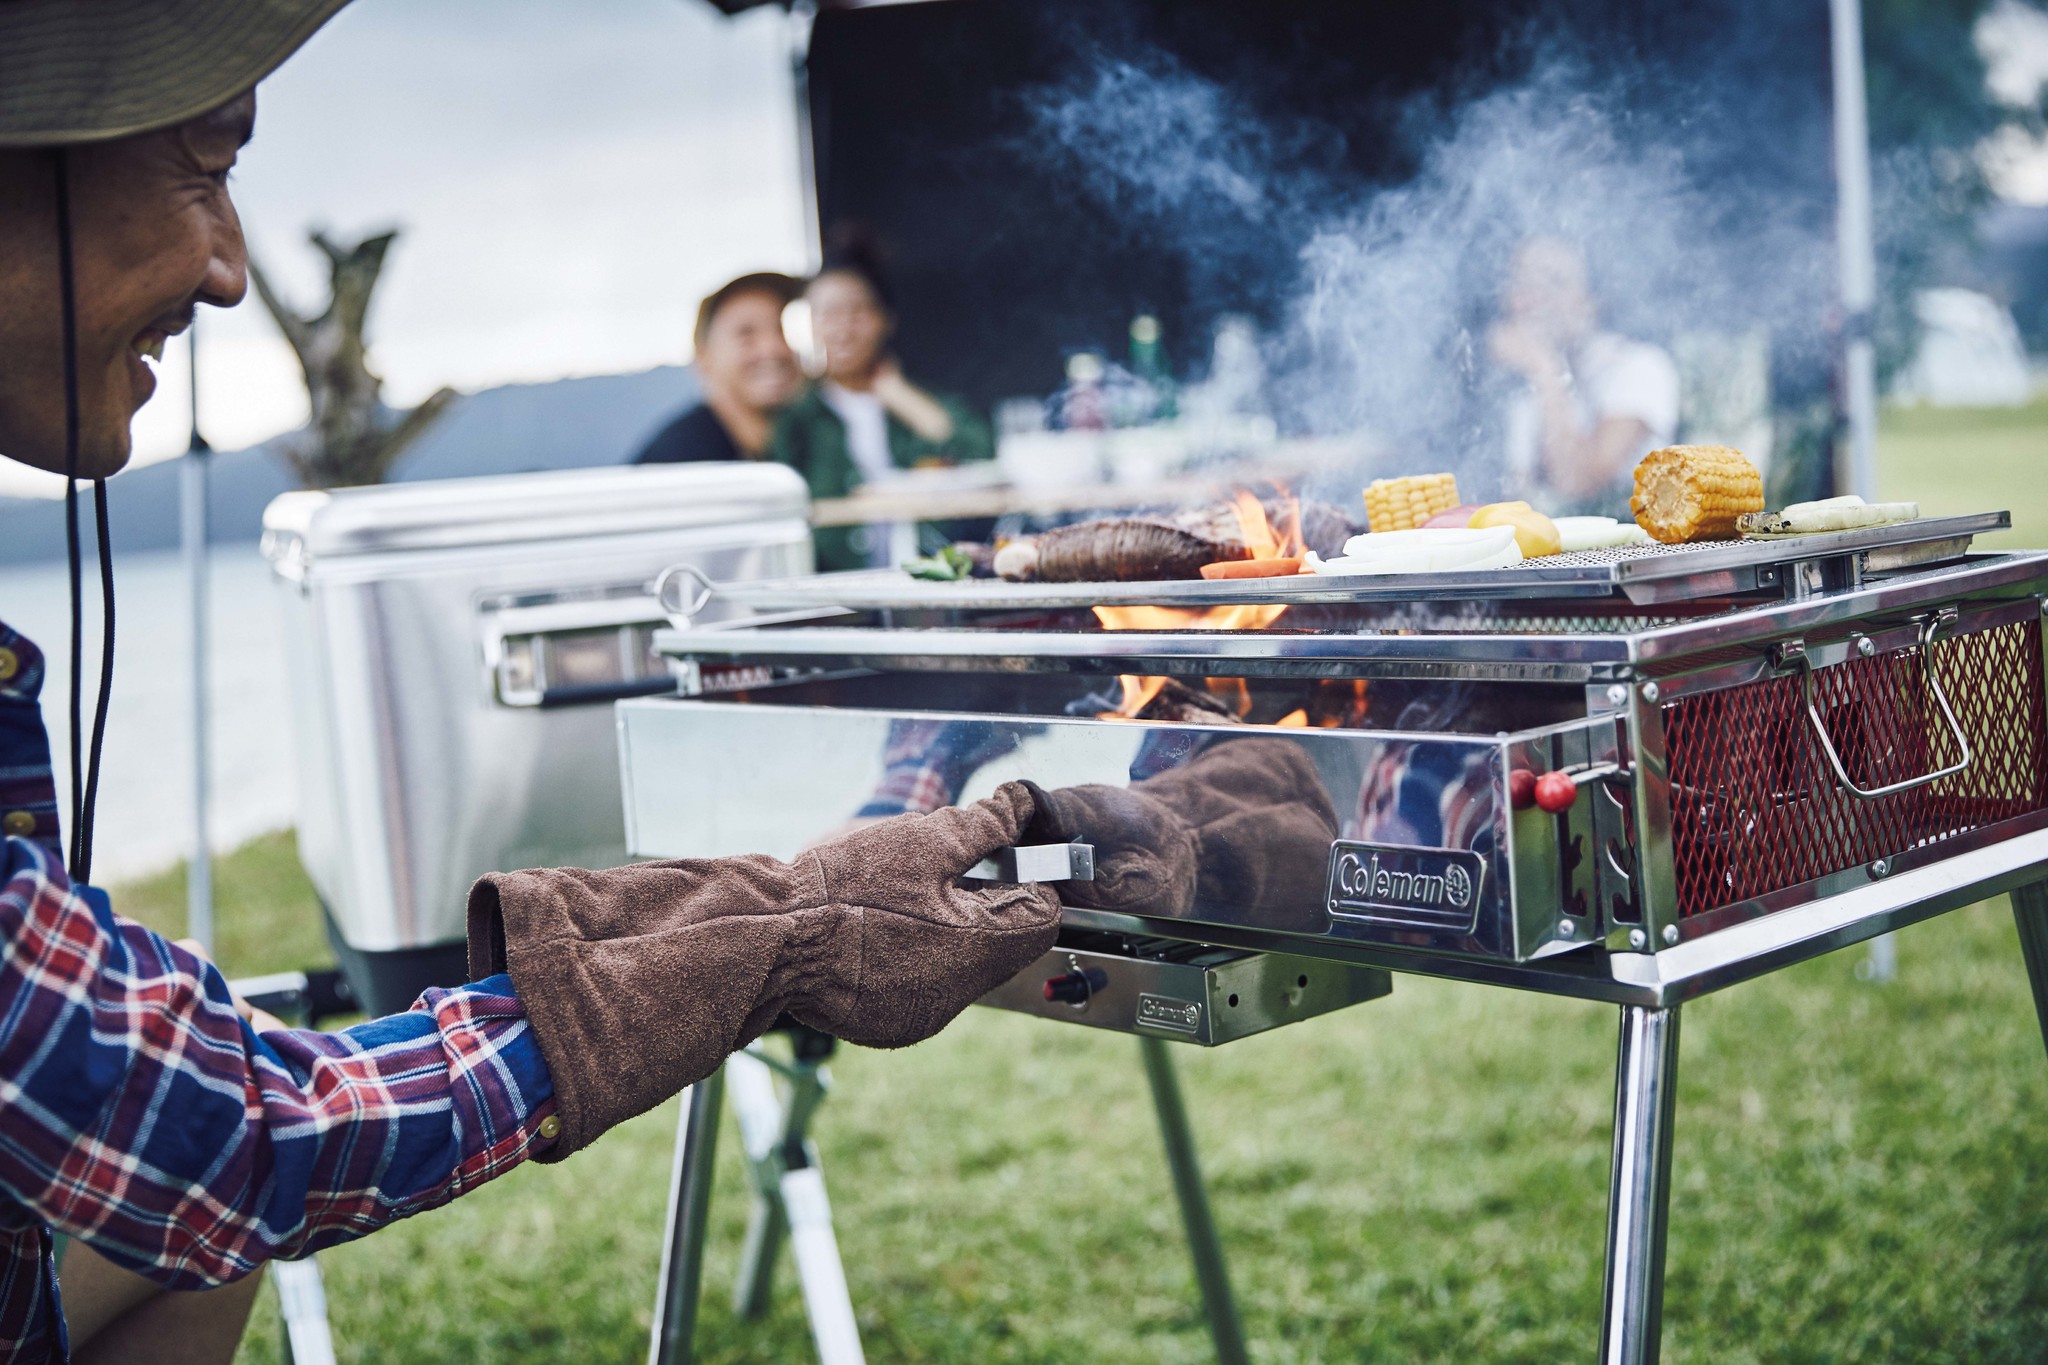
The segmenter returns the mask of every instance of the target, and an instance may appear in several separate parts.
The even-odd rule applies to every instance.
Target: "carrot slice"
[[[1216,562],[1202,566],[1200,571],[1203,578],[1213,580],[1258,578],[1296,575],[1300,572],[1302,561],[1299,557],[1266,558]]]

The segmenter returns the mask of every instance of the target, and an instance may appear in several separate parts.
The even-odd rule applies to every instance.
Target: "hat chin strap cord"
[[[70,605],[69,747],[70,751],[71,844],[67,875],[75,886],[90,881],[97,796],[105,726],[110,700],[115,641],[115,594],[109,537],[110,533],[104,479],[93,479],[96,544],[102,591],[103,631],[95,713],[88,747],[82,741],[83,581],[77,488],[81,451],[81,416],[77,353],[76,298],[67,153],[61,147],[53,152],[59,259],[66,436],[65,499]]]

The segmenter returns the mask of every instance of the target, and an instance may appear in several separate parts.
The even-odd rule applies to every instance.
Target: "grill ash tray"
[[[1102,1029],[1211,1047],[1385,996],[1391,992],[1391,977],[1382,969],[1275,952],[1253,952],[1164,939],[1131,937],[1069,928],[1063,931],[1059,945],[978,1002],[983,1005]]]
[[[1853,584],[1865,573],[1881,573],[1961,558],[1977,535],[2010,528],[2010,513],[2002,511],[1910,521],[1887,526],[1782,539],[1757,539],[1678,546],[1644,545],[1550,556],[1504,569],[1431,574],[1099,583],[924,582],[892,568],[718,585],[719,596],[755,611],[852,610],[982,610],[1075,608],[1103,605],[1219,606],[1265,604],[1336,604],[1405,601],[1419,598],[1480,600],[1598,598],[1620,594],[1637,603],[1669,602],[1752,592],[1782,591],[1787,596]]]

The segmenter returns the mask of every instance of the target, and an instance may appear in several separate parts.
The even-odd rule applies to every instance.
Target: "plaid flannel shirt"
[[[211,965],[113,913],[101,891],[70,885],[63,872],[47,737],[36,708],[43,661],[33,645],[0,623],[0,860],[0,1361],[66,1358],[54,1268],[52,1229],[76,1236],[113,1260],[172,1288],[202,1288],[239,1277],[270,1257],[303,1255],[442,1204],[552,1145],[552,1082],[508,977],[425,994],[412,1011],[333,1033],[281,1029],[258,1035],[238,1016],[223,979]]]

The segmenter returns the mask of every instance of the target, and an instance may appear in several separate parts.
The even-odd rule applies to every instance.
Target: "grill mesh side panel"
[[[1677,905],[1681,916],[1698,914],[2048,807],[2048,740],[2044,740],[2042,631],[2031,622],[2017,622],[1935,642],[1935,667],[1973,752],[1971,765],[1952,777],[1884,797],[1861,799],[1840,787],[1807,717],[1798,676],[1782,676],[1677,700],[1662,707],[1670,774]],[[1919,647],[1821,668],[1814,673],[1814,699],[1849,776],[1866,789],[1900,781],[1955,763],[1961,756],[1928,686]]]

